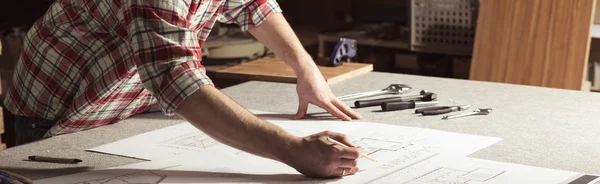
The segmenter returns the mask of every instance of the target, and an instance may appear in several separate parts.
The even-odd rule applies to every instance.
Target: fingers
[[[352,119],[337,108],[337,107],[330,102],[329,103],[325,103],[320,105],[319,106],[327,111],[331,114],[345,121],[349,121]]]
[[[358,160],[356,159],[343,159],[342,157],[339,167],[344,168],[352,168],[357,166],[358,164]]]
[[[348,106],[344,103],[339,100],[337,98],[332,101],[333,105],[334,105],[338,108],[345,114],[349,116],[354,119],[359,119],[361,118],[360,114],[359,114],[353,110]]]
[[[340,153],[340,157],[344,159],[358,159],[360,157],[360,153],[359,149],[355,148],[344,148],[346,149],[342,149]]]
[[[337,168],[332,172],[334,172],[333,175],[339,176],[343,176],[350,175],[354,174],[359,171],[359,168],[355,167],[348,168],[340,167],[338,168]]]
[[[308,108],[308,102],[306,102],[300,101],[299,103],[298,110],[296,114],[293,118],[296,120],[301,119],[305,116]]]

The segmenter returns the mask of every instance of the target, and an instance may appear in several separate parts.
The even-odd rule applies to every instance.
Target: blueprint
[[[507,183],[516,184],[567,184],[585,175],[573,172],[543,168],[507,163],[464,157],[439,155],[409,167],[396,170],[393,172],[382,175],[379,178],[369,181],[364,182],[366,183],[424,184],[503,184]]]
[[[155,171],[147,170],[149,171],[142,171],[124,174],[122,175],[110,176],[106,178],[90,180],[76,183],[77,184],[159,184],[168,176],[158,173]]]
[[[203,152],[210,151],[225,151],[232,154],[230,147],[219,142],[201,131],[188,122],[183,123],[157,130],[141,134],[128,138],[89,149],[87,151],[117,155],[146,160],[152,160],[165,158],[169,158],[174,156],[193,155]],[[305,136],[327,130],[339,132],[346,132],[353,129],[357,129],[365,125],[361,123],[350,123],[342,124],[336,121],[302,121],[280,120],[271,120],[267,123],[271,123],[282,128],[292,134],[299,136]]]
[[[230,183],[303,183],[310,184],[323,182],[306,177],[296,172],[281,171],[276,168],[265,167],[261,165],[254,165],[242,159],[226,155],[213,154],[205,152],[197,154],[193,159],[181,157],[177,158],[149,161],[117,167],[97,170],[50,178],[33,181],[37,184],[146,184],[171,184]]]
[[[585,175],[572,172],[484,160],[465,157],[436,155],[428,157],[407,165],[388,165],[387,168],[392,172],[379,172],[375,173],[361,172],[340,178],[324,179],[318,179],[306,177],[292,170],[281,170],[264,163],[250,162],[242,158],[225,155],[217,155],[204,152],[197,155],[194,159],[186,158],[178,158],[149,161],[124,166],[43,179],[35,181],[36,184],[53,184],[57,183],[66,184],[171,184],[240,183],[261,183],[274,184],[285,183],[308,184],[337,183],[410,184],[502,184],[506,183],[521,184],[596,184],[599,176]]]
[[[359,145],[372,156],[379,157],[384,160],[400,156],[407,151],[429,148],[433,152],[462,156],[467,155],[496,143],[502,139],[497,138],[462,134],[426,129],[356,121],[348,122],[325,120],[305,120],[297,121],[280,118],[276,116],[261,116],[264,112],[254,112],[269,123],[273,124],[297,136],[306,136],[327,130],[346,134],[354,143]],[[148,160],[152,160],[185,155],[193,155],[203,152],[221,152],[225,154],[242,154],[236,150],[215,140],[189,123],[183,123],[169,127],[145,133],[111,143],[88,149],[90,151],[104,153]]]
[[[155,131],[145,133],[87,150],[88,151],[104,153],[117,155],[141,159],[148,160],[167,158],[202,152],[214,149],[222,145],[207,135],[200,131],[192,125],[188,123],[183,123],[168,127]]]
[[[239,150],[216,141],[190,124],[184,123],[146,133],[90,149],[92,151],[138,158],[149,160],[141,163],[40,180],[35,183],[94,184],[157,184],[184,183],[188,184],[201,183],[361,183],[447,184],[545,183],[569,184],[592,183],[579,181],[597,180],[596,176],[583,175],[578,173],[476,159],[466,157],[467,155],[494,144],[502,139],[496,138],[426,129],[356,121],[350,122],[315,120],[292,121],[276,116],[259,116],[268,122],[298,136],[304,136],[327,130],[344,133],[354,145],[361,147],[363,153],[375,158],[377,162],[362,158],[357,162],[360,169],[356,174],[328,180],[309,178],[304,176],[288,165]]]

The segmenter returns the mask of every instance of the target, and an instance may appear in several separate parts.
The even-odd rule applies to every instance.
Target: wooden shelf
[[[261,59],[255,60],[217,71],[216,76],[217,79],[228,79],[249,80],[268,81],[272,82],[295,83],[296,81],[296,76],[292,68],[281,60],[276,58],[263,58]],[[369,72],[373,70],[373,64],[357,63],[344,63],[340,66],[334,67],[318,66],[320,71],[327,82],[331,84],[351,78]]]

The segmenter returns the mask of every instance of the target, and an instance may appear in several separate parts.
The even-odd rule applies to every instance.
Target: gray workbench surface
[[[435,92],[439,95],[440,105],[456,103],[461,104],[470,104],[474,107],[488,107],[494,110],[492,114],[451,120],[441,120],[440,116],[420,117],[412,114],[412,110],[388,112],[380,112],[378,107],[356,109],[363,117],[362,121],[428,128],[463,133],[499,137],[504,139],[500,142],[469,156],[471,157],[579,172],[600,174],[600,104],[600,94],[594,93],[516,85],[394,74],[372,72],[343,82],[331,85],[333,92],[337,95],[341,95],[383,88],[392,83],[401,83],[410,85],[414,88],[412,95],[423,89]],[[134,159],[83,151],[86,149],[149,131],[183,122],[183,120],[175,117],[167,117],[155,113],[139,115],[115,124],[85,131],[56,137],[30,144],[5,150],[0,152],[0,169],[7,169],[35,179],[67,174],[89,170],[124,165],[143,161]],[[260,82],[249,82],[222,90],[246,108],[281,113],[290,115],[296,112],[297,104],[295,85],[291,84]],[[23,161],[27,156],[40,154],[54,156],[81,158],[84,162],[77,164],[55,164]],[[324,112],[312,106],[308,110],[313,113]]]

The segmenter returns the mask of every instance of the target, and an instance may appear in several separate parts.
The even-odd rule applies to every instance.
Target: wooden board
[[[577,90],[583,89],[587,68],[590,39],[590,31],[594,13],[596,0],[489,0],[481,1],[472,62],[469,79],[476,80],[528,85]]]
[[[594,24],[600,24],[600,3],[596,3],[594,17]]]
[[[217,71],[216,76],[218,78],[229,78],[245,80],[254,80],[275,82],[294,83],[296,82],[296,76],[292,68],[280,59],[274,58],[264,58],[240,64],[232,67]],[[343,63],[341,66],[335,67],[318,66],[326,81],[330,84],[338,82],[369,72],[373,70],[373,64],[357,63]]]

